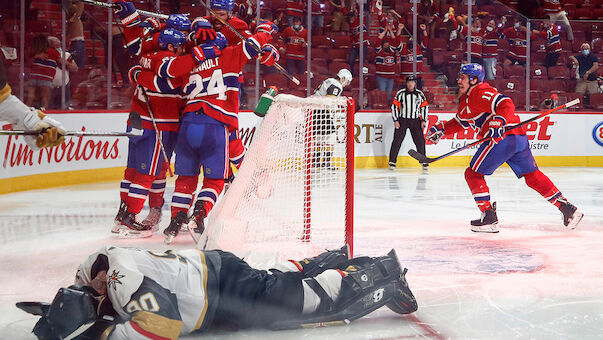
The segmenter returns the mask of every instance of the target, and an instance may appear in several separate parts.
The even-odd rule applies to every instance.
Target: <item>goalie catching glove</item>
[[[24,121],[24,126],[28,129],[39,132],[39,136],[28,136],[24,138],[27,144],[35,149],[39,149],[57,146],[63,143],[65,139],[64,137],[65,131],[61,123],[45,115],[45,114],[38,110],[31,108],[27,115],[27,117]]]
[[[429,140],[435,144],[437,144],[439,141],[444,135],[444,124],[441,122],[436,124],[430,128],[426,137]]]
[[[262,48],[262,53],[260,57],[260,63],[261,63],[267,66],[273,66],[280,59],[280,55],[277,49],[273,45],[269,44],[265,44]]]

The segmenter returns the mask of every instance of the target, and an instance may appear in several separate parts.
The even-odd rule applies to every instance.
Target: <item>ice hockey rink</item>
[[[395,247],[403,266],[408,268],[407,280],[419,303],[419,310],[412,315],[400,316],[384,308],[346,326],[275,332],[254,330],[191,335],[186,338],[269,339],[532,339],[600,339],[603,333],[603,172],[601,168],[543,168],[568,199],[586,215],[575,231],[564,230],[558,210],[516,178],[508,168],[502,168],[487,179],[493,199],[497,200],[500,234],[477,234],[470,231],[468,221],[479,215],[465,182],[462,168],[434,168],[424,173],[419,168],[357,170],[355,185],[355,255],[380,255]],[[168,249],[159,233],[148,239],[117,239],[109,233],[118,204],[118,183],[100,183],[13,193],[0,196],[0,339],[35,339],[30,332],[37,318],[18,310],[14,305],[17,301],[50,301],[59,287],[70,285],[78,264],[102,245],[111,244],[158,250]],[[170,248],[193,247],[192,238],[182,233]],[[166,204],[162,226],[167,226],[169,211]],[[170,197],[173,186],[165,193]]]

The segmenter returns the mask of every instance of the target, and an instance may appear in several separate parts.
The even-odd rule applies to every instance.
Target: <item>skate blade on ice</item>
[[[475,226],[471,226],[471,230],[474,232],[493,233],[498,233],[499,231],[497,227],[497,224],[485,224],[487,225]]]
[[[171,235],[166,235],[164,241],[165,244],[167,245],[171,244],[171,243],[175,237],[175,235],[173,235],[169,234]]]
[[[584,215],[583,213],[576,210],[572,216],[566,228],[572,230],[576,228],[579,222],[580,222]]]
[[[122,228],[119,232],[119,238],[144,238],[151,237],[153,233],[153,231],[151,230],[147,230],[141,231],[129,229],[130,228],[124,227],[126,228]]]
[[[194,230],[197,226],[195,222],[194,221],[190,221],[187,226],[190,234],[193,239],[200,249],[205,249],[206,244],[208,239],[206,234],[205,232],[201,234],[197,232]]]

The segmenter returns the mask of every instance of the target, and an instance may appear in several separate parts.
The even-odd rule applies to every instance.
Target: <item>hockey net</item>
[[[252,140],[241,167],[229,189],[219,201],[209,216],[207,225],[208,241],[206,249],[223,249],[238,252],[264,252],[287,258],[311,256],[328,249],[339,248],[345,243],[353,246],[353,228],[354,112],[353,100],[345,97],[317,97],[301,98],[280,93],[275,98]]]

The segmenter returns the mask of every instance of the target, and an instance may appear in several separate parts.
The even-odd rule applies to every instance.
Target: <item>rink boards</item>
[[[0,150],[2,161],[0,172],[0,193],[64,185],[105,181],[117,181],[122,177],[127,158],[127,138],[111,137],[69,137],[62,146],[40,151],[31,151],[19,136],[0,136]],[[603,113],[557,113],[531,123],[527,127],[530,146],[540,166],[603,166]],[[394,128],[390,113],[386,111],[369,111],[355,113],[355,167],[360,168],[386,167]],[[76,112],[70,111],[52,113],[68,130],[107,131],[124,131],[126,124],[127,112]],[[475,132],[467,130],[441,140],[437,145],[427,144],[427,156],[438,156],[475,141]],[[245,145],[249,145],[261,120],[251,112],[240,112],[240,135]],[[466,166],[475,149],[469,149],[432,164],[434,166]],[[398,166],[419,166],[415,160],[407,156],[407,151],[415,146],[408,132],[398,156]],[[429,127],[439,121],[452,119],[454,112],[434,112],[429,114]],[[522,120],[530,118],[538,113],[519,113]]]

